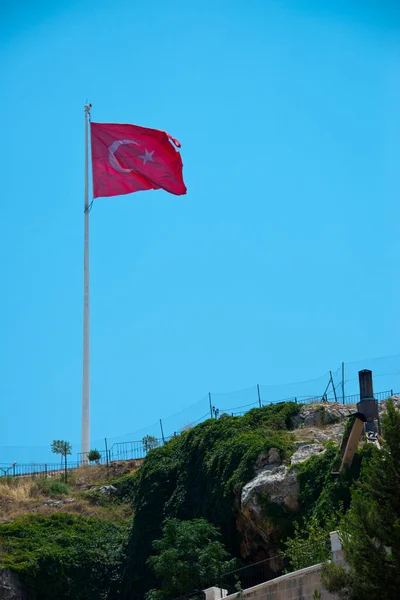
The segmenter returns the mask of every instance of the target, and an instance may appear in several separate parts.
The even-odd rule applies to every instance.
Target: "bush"
[[[220,541],[220,536],[218,530],[204,519],[196,519],[189,521],[180,521],[176,519],[170,519],[165,522],[162,532],[162,538],[153,542],[154,555],[150,557],[148,563],[155,573],[158,581],[158,586],[146,594],[146,600],[167,600],[172,599],[195,590],[205,589],[218,582],[220,577],[234,568],[236,560],[228,560],[228,554]]]
[[[96,462],[100,461],[101,457],[101,456],[100,452],[96,449],[92,449],[88,454],[88,458],[89,462]]]
[[[73,598],[75,600],[95,600],[119,598],[119,566],[122,550],[126,535],[126,528],[94,518],[58,513],[50,516],[32,515],[22,517],[10,524],[0,524],[0,543],[2,550],[0,561],[3,566],[19,573],[22,579],[34,598],[41,600],[64,600]]]
[[[70,490],[69,491],[69,486],[59,479],[39,478],[32,487],[30,493],[32,497],[36,497],[42,495],[52,497],[56,497],[68,494]]]
[[[134,481],[134,501],[135,519],[128,546],[127,571],[123,598],[142,599],[149,588],[155,587],[156,582],[146,563],[152,552],[152,542],[160,537],[164,518],[176,518],[180,520],[206,519],[220,530],[223,543],[231,555],[238,555],[241,541],[236,528],[236,521],[238,502],[237,497],[243,485],[254,476],[254,464],[258,456],[274,447],[278,449],[283,459],[288,458],[295,450],[292,438],[292,417],[299,412],[300,406],[295,403],[282,403],[251,410],[242,417],[232,417],[227,415],[220,419],[210,419],[172,439],[161,447],[155,448],[148,454]]]
[[[337,528],[343,515],[347,511],[351,504],[352,489],[354,482],[360,478],[362,464],[367,464],[375,450],[372,445],[368,445],[355,454],[351,468],[347,470],[339,476],[331,475],[338,458],[338,449],[329,443],[327,449],[324,454],[315,456],[298,466],[298,479],[300,488],[299,499],[299,511],[294,522],[294,534],[285,541],[285,552],[290,566],[289,570],[297,570],[327,560],[330,556],[330,550],[329,533]]]

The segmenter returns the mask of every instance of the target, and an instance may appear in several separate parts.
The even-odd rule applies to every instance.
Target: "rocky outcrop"
[[[256,560],[267,557],[269,549],[274,549],[280,536],[279,523],[269,515],[268,504],[276,504],[271,513],[284,515],[288,519],[297,512],[299,488],[297,478],[298,471],[296,467],[310,458],[325,453],[324,443],[331,441],[341,444],[348,417],[356,413],[358,406],[327,402],[304,405],[296,416],[291,419],[295,429],[294,434],[297,439],[294,443],[296,450],[290,460],[290,467],[283,464],[278,450],[273,448],[267,453],[260,455],[254,465],[254,478],[244,486],[237,500],[238,515],[237,520],[237,527],[242,535],[243,542],[241,548],[242,558],[251,557]],[[379,403],[379,415],[386,411],[386,401]],[[395,406],[400,409],[400,397],[393,397]]]
[[[256,474],[266,470],[271,470],[282,464],[282,462],[279,451],[275,448],[271,448],[267,453],[259,455],[255,463],[254,468]]]
[[[255,548],[261,544],[266,551],[274,546],[280,535],[279,527],[275,521],[267,515],[269,511],[265,511],[265,502],[273,503],[279,506],[283,513],[295,514],[298,510],[298,501],[299,487],[297,479],[298,470],[294,467],[313,456],[322,454],[325,450],[324,445],[298,442],[298,448],[291,458],[291,468],[282,464],[279,453],[276,449],[272,449],[266,454],[259,456],[255,465],[256,476],[242,488],[240,502],[240,512],[237,522],[237,527],[242,534],[243,540],[241,550],[243,558],[249,555],[255,556],[256,552]]]
[[[333,424],[355,413],[357,409],[355,405],[344,405],[336,403],[316,403],[314,404],[304,405],[298,415],[292,418],[293,427],[311,427],[315,426],[319,427]]]
[[[242,512],[245,511],[250,515],[255,515],[260,516],[261,510],[259,502],[259,494],[263,494],[268,497],[270,501],[275,503],[284,504],[294,512],[297,508],[297,497],[298,493],[297,480],[297,475],[295,470],[289,471],[288,467],[281,465],[272,469],[261,472],[242,489],[241,502]]]
[[[301,443],[296,452],[292,456],[290,460],[291,465],[299,464],[307,460],[313,456],[322,454],[325,452],[325,448],[322,444],[314,443]]]
[[[57,508],[59,508],[65,504],[70,504],[75,502],[75,498],[67,498],[64,500],[48,500],[43,503],[45,505]]]
[[[385,400],[378,403],[378,411],[380,415],[381,416],[386,410],[387,401]],[[392,396],[392,398],[395,408],[399,409],[400,411],[400,396]]]
[[[29,600],[29,597],[22,583],[19,578],[16,574],[9,570],[0,570],[0,600]]]
[[[313,427],[307,429],[307,434],[306,436],[302,429],[297,430],[294,432],[297,438],[301,440],[302,438],[307,437],[308,441],[304,441],[298,442],[303,444],[312,442],[321,443],[332,441],[336,443],[340,443],[342,439],[345,429],[346,425],[346,421],[342,421],[333,425],[322,428]]]

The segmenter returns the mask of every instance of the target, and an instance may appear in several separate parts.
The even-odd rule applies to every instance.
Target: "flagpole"
[[[90,331],[89,276],[89,190],[88,186],[89,172],[88,141],[90,114],[91,104],[86,104],[84,108],[85,120],[85,164],[84,168],[85,172],[84,195],[84,268],[83,337],[83,362],[82,385],[82,440],[81,449],[83,462],[87,462],[87,456],[90,450]]]

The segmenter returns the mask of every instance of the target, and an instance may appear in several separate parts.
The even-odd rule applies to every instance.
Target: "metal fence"
[[[116,461],[127,460],[143,460],[150,449],[159,447],[180,433],[175,432],[170,436],[158,437],[146,435],[140,440],[117,442],[111,445],[109,449],[100,450],[100,459],[94,462],[104,464]],[[34,476],[39,475],[46,476],[56,476],[65,469],[63,464],[45,463],[15,463],[0,463],[0,477],[5,475],[12,476]],[[235,417],[242,416],[252,409],[290,401],[305,404],[336,401],[324,394],[322,396],[310,397],[294,397],[272,402],[264,402],[260,396],[257,401],[241,407],[243,411],[228,413],[212,405],[212,412],[215,418],[228,414]],[[78,453],[76,462],[67,462],[67,468],[72,469],[88,463],[88,454]],[[360,398],[359,393],[338,398],[339,403],[348,405],[358,403]],[[400,396],[400,392],[395,394],[392,389],[375,393],[375,397],[379,402],[393,396]],[[209,413],[193,425],[211,418]],[[188,426],[183,429],[191,428]]]
[[[52,464],[45,463],[39,464],[34,463],[32,464],[12,463],[11,465],[7,463],[0,463],[0,476],[11,477],[57,477],[62,476],[65,472],[65,465],[60,463]],[[74,469],[82,465],[80,462],[67,462],[67,470]]]
[[[222,411],[233,416],[242,416],[248,412],[252,408],[267,406],[273,404],[277,404],[281,402],[294,402],[300,404],[309,404],[325,402],[335,402],[335,398],[324,394],[320,396],[304,397],[296,396],[279,401],[269,402],[260,401],[254,402],[242,407],[237,408],[246,408],[246,410],[231,413],[224,411]],[[360,400],[360,394],[353,394],[343,397],[337,397],[337,403],[346,405],[357,404]],[[394,396],[400,395],[400,393],[395,393],[393,389],[390,390],[374,393],[374,398],[380,402]],[[217,414],[221,414],[219,410]]]

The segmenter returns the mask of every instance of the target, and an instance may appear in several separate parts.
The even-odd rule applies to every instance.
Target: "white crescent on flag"
[[[132,140],[119,140],[115,141],[108,147],[109,152],[109,161],[112,167],[117,171],[123,173],[128,173],[133,171],[133,169],[128,169],[121,167],[119,162],[115,155],[116,150],[118,149],[120,145],[127,144],[134,144],[140,147],[140,146],[136,141]]]

